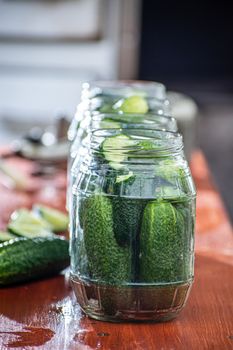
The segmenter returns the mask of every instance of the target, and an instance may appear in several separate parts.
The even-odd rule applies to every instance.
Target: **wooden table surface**
[[[196,249],[195,280],[188,303],[183,311],[176,320],[165,323],[139,323],[135,324],[131,323],[114,324],[92,320],[82,314],[80,308],[77,304],[69,284],[68,273],[43,280],[29,283],[14,287],[0,289],[0,350],[6,349],[83,350],[99,349],[104,350],[158,350],[192,349],[197,350],[208,349],[215,350],[233,349],[233,242],[232,229],[225,211],[220,197],[212,182],[206,162],[201,152],[197,151],[193,156],[192,163],[192,170],[198,191],[197,204]],[[61,172],[51,179],[34,181],[32,186],[37,186],[31,193],[25,194],[10,190],[0,185],[0,226],[4,227],[10,213],[14,209],[23,205],[29,207],[34,201],[52,204],[59,208],[64,207],[65,189],[65,173]],[[24,172],[29,173],[35,165],[18,159],[9,160]]]

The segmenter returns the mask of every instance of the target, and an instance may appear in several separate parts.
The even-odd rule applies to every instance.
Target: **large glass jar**
[[[183,153],[182,137],[176,133],[145,129],[110,129],[93,131],[89,151],[80,167],[76,182],[73,187],[72,200],[73,206],[70,213],[72,222],[71,228],[71,281],[78,301],[85,313],[95,319],[111,321],[165,321],[176,317],[185,305],[193,281],[195,202],[195,189],[189,169]]]

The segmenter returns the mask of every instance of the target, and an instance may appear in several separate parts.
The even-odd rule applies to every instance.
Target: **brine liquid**
[[[92,282],[83,281],[76,276],[72,275],[71,278],[72,285],[78,302],[85,313],[92,318],[104,321],[111,321],[115,322],[126,321],[151,321],[158,322],[171,320],[177,316],[183,308],[185,304],[192,285],[192,281],[180,284],[152,285],[139,286],[135,285],[131,286],[119,286],[99,285]]]

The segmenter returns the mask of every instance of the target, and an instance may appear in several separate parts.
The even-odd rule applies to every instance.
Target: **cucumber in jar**
[[[185,273],[186,269],[184,256],[185,252],[185,242],[186,238],[185,229],[185,222],[180,210],[177,210],[173,204],[169,202],[156,200],[148,203],[144,211],[140,236],[140,280],[150,283],[157,283],[181,281],[185,280],[187,277]]]
[[[89,265],[83,268],[89,271],[89,283],[94,282],[102,286],[99,289],[99,295],[101,302],[101,308],[110,315],[114,315],[122,308],[131,303],[132,298],[131,289],[127,289],[127,293],[123,292],[121,286],[126,285],[131,281],[133,277],[131,252],[129,248],[118,245],[113,229],[113,213],[111,200],[102,194],[94,194],[89,197],[82,199],[82,212],[81,210],[83,233],[86,256],[83,260]]]
[[[131,274],[130,253],[129,249],[120,247],[118,244],[114,235],[113,226],[113,213],[111,200],[102,194],[95,194],[83,199],[82,216],[82,223],[84,235],[85,249],[86,249],[91,277],[96,280],[111,284],[114,283],[118,284],[127,281],[131,280]]]

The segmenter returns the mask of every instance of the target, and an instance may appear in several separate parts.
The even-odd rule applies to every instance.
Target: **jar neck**
[[[163,100],[166,98],[166,88],[163,84],[156,82],[145,81],[127,80],[123,80],[121,81],[95,81],[83,84],[82,89],[82,100],[85,100],[87,98],[91,98],[102,95],[119,97],[142,93],[146,96]]]
[[[108,129],[115,128],[119,128],[150,129],[154,129],[170,131],[177,132],[177,123],[175,118],[167,115],[162,115],[155,113],[148,113],[144,115],[140,114],[113,114],[107,113],[103,114],[99,113],[92,113],[87,120],[90,124],[90,128],[95,129],[99,129],[100,127]]]
[[[112,94],[113,95],[101,95],[88,98],[82,100],[81,104],[83,109],[89,109],[90,111],[94,111],[100,109],[105,103],[109,103],[113,105],[118,103],[130,96],[137,96],[137,93],[130,93],[132,94],[124,95],[120,94],[116,95]],[[169,101],[166,97],[162,98],[159,98],[145,95],[143,97],[147,102],[150,110],[159,110],[163,111],[164,110],[166,112],[170,110],[170,105]]]
[[[168,158],[180,156],[183,157],[183,145],[182,136],[178,133],[161,130],[149,129],[124,129],[101,129],[93,131],[90,137],[90,142],[89,153],[93,155],[102,156],[106,159],[114,158],[118,159],[127,160],[164,158]]]

